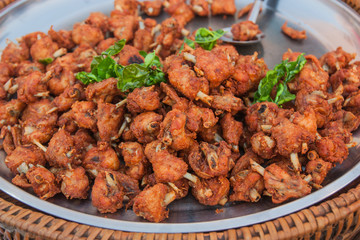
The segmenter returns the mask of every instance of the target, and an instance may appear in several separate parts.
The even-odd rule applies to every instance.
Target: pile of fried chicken
[[[301,71],[287,86],[297,99],[280,107],[272,102],[252,102],[253,95],[269,68],[256,52],[252,55],[239,55],[234,47],[220,42],[210,51],[197,47],[193,49],[187,46],[179,53],[186,32],[185,25],[196,15],[209,16],[208,2],[204,0],[192,0],[188,6],[183,0],[153,1],[115,0],[115,7],[110,16],[95,11],[83,22],[75,24],[72,30],[56,30],[51,27],[48,33],[34,32],[19,38],[17,43],[9,42],[1,54],[0,73],[0,120],[2,147],[6,154],[5,163],[14,176],[12,182],[18,186],[31,189],[43,200],[62,194],[69,199],[90,199],[100,213],[113,213],[124,207],[131,208],[139,216],[153,222],[161,222],[169,216],[168,205],[175,200],[186,197],[189,191],[202,204],[212,206],[241,201],[254,202],[270,197],[275,204],[310,194],[312,190],[320,188],[328,172],[347,158],[350,147],[357,145],[352,140],[352,133],[360,124],[360,62],[352,62],[356,55],[345,52],[341,47],[318,58],[312,55],[305,56],[307,62]],[[112,78],[85,85],[74,77],[78,71],[90,71],[92,60],[120,39],[126,39],[127,43],[121,52],[112,57],[121,65],[144,62],[139,50],[156,52],[161,59],[167,83],[138,88],[131,92],[123,92],[116,87],[118,79]],[[210,11],[214,14],[235,14],[234,0],[212,0]],[[163,9],[171,16],[159,25],[151,18],[142,19],[138,13],[138,4],[147,16],[157,16]],[[283,59],[296,60],[300,53],[289,51],[283,54]]]

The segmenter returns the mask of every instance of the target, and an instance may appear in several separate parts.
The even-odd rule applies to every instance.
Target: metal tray
[[[286,215],[308,207],[336,193],[360,175],[360,148],[356,147],[350,150],[349,158],[340,165],[331,170],[324,183],[325,187],[299,199],[279,205],[272,204],[270,198],[264,197],[259,203],[228,203],[219,213],[215,213],[216,207],[201,206],[192,196],[170,204],[170,214],[169,219],[162,223],[150,223],[136,216],[132,210],[122,210],[114,214],[99,214],[91,204],[91,200],[67,200],[59,194],[54,198],[44,201],[35,196],[33,192],[20,189],[11,183],[12,175],[4,164],[5,153],[0,151],[0,189],[16,199],[43,212],[68,220],[103,228],[127,231],[163,233],[190,232],[204,232],[222,230],[260,223]],[[249,47],[237,48],[241,54],[251,54],[256,50],[263,57],[270,68],[281,61],[282,54],[289,48],[295,51],[301,51],[319,57],[326,52],[334,50],[341,45],[345,51],[360,54],[360,18],[357,13],[340,1],[331,0],[292,0],[282,1],[270,0],[265,2],[264,9],[258,19],[260,27],[265,33],[266,37],[261,44]],[[6,46],[6,39],[14,40],[19,37],[34,31],[47,31],[53,24],[55,31],[62,28],[71,29],[73,24],[83,20],[93,11],[99,11],[109,14],[113,7],[113,0],[52,0],[34,1],[20,0],[0,12],[0,50]],[[218,16],[209,18],[196,18],[187,27],[190,31],[200,27],[210,26],[215,29],[229,26],[238,20],[231,16],[225,18]],[[280,32],[280,27],[286,19],[291,27],[307,30],[308,39],[301,41],[292,41]],[[241,0],[236,4],[239,9],[252,1]],[[360,143],[360,130],[354,133],[354,141]],[[160,19],[167,18],[166,13]]]

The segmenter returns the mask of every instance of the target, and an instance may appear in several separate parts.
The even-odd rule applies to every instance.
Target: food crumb
[[[216,209],[215,212],[217,214],[224,212],[224,210],[222,209]]]

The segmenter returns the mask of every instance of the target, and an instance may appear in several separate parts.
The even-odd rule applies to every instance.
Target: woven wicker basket
[[[269,239],[360,239],[360,218],[360,177],[336,195],[319,204],[281,218],[256,225],[223,231],[218,232],[177,234],[157,234],[125,232],[99,228],[72,222],[44,214],[14,199],[3,192],[0,191],[0,237],[7,240],[16,239],[118,239],[169,239],[174,240],[189,239],[208,239],[212,240],[219,239],[250,239],[254,240]],[[360,0],[342,0],[346,3],[360,13]],[[15,1],[16,0],[0,0],[0,10]]]

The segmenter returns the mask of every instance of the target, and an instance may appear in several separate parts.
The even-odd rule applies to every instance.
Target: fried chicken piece
[[[100,213],[113,213],[122,208],[123,206],[124,192],[123,187],[119,183],[115,175],[111,172],[105,171],[100,171],[96,177],[94,184],[92,188],[91,197],[93,206],[97,208]]]
[[[265,168],[264,177],[265,187],[268,192],[272,195],[272,202],[277,204],[285,201],[292,198],[298,198],[302,197],[311,193],[311,188],[307,182],[298,175],[290,171],[279,166],[275,163],[274,163]]]
[[[231,30],[232,36],[233,34],[233,39],[237,41],[248,41],[256,39],[256,37],[257,35],[262,33],[257,24],[251,21],[243,21],[232,25]]]
[[[342,47],[338,47],[335,51],[333,51],[326,53],[319,59],[321,64],[322,68],[330,74],[334,73],[342,68],[347,67],[350,61],[351,61],[355,58],[356,54],[354,53],[351,54],[343,50]]]
[[[169,82],[174,88],[180,92],[185,96],[191,100],[194,100],[198,98],[198,94],[200,90],[203,93],[208,94],[209,92],[209,84],[208,80],[203,77],[196,77],[195,73],[191,70],[189,66],[185,65],[184,65],[179,68],[170,68],[167,73],[168,73]]]
[[[177,151],[189,148],[191,144],[196,137],[196,134],[191,132],[186,129],[187,118],[186,114],[179,110],[175,109],[168,112],[160,126],[160,131],[158,137],[159,140],[163,142],[167,146],[168,146]]]
[[[57,109],[57,111],[62,112],[68,111],[75,102],[78,101],[84,100],[85,98],[84,88],[78,83],[65,89],[63,93],[62,93],[53,100],[53,104]]]
[[[113,11],[108,21],[109,23],[109,28],[111,32],[113,32],[114,36],[118,39],[126,39],[127,43],[133,39],[135,30],[138,28],[138,20],[136,16],[132,15],[127,15],[117,14],[117,13]]]
[[[16,176],[12,178],[11,182],[15,185],[22,188],[31,188],[31,185],[26,177],[26,174],[16,174],[18,175],[14,175]]]
[[[79,166],[74,169],[67,169],[62,172],[61,173],[61,178],[62,180],[60,189],[67,199],[87,199],[88,195],[88,192],[90,188],[89,185],[89,180],[83,167]]]
[[[243,170],[230,178],[230,182],[233,188],[233,192],[230,196],[230,201],[237,201],[256,202],[260,200],[261,196],[262,193],[265,187],[263,177],[258,173],[251,170]]]
[[[326,125],[324,129],[318,131],[320,132],[321,136],[330,137],[332,138],[337,137],[341,138],[344,142],[344,143],[348,143],[351,142],[352,138],[352,136],[351,132],[346,129],[343,124],[342,121],[331,121]]]
[[[24,76],[23,80],[19,83],[19,87],[17,91],[17,96],[19,100],[25,103],[29,103],[37,101],[39,98],[50,95],[47,88],[47,84],[45,79],[43,79],[43,75],[41,72],[35,71],[26,76]]]
[[[100,139],[103,141],[107,141],[109,142],[114,139],[117,138],[119,130],[123,120],[124,111],[124,107],[116,107],[116,105],[109,103],[104,103],[100,102],[98,105],[98,109],[96,115],[97,123],[97,127]]]
[[[73,118],[77,125],[80,127],[92,130],[94,133],[97,129],[97,124],[96,126],[97,121],[96,116],[96,105],[94,102],[86,101],[76,101],[72,106],[71,108],[73,112]]]
[[[18,119],[23,110],[26,106],[26,104],[17,99],[11,99],[10,101],[6,101],[0,100],[0,125],[1,129],[4,126],[9,125],[11,126],[17,123],[18,123]]]
[[[1,84],[5,84],[11,77],[15,75],[17,71],[11,63],[0,62],[0,82]],[[23,63],[28,63],[31,61],[28,61],[24,60]],[[44,65],[40,64],[38,64],[42,66]],[[19,67],[18,65],[17,67]]]
[[[148,159],[152,165],[153,170],[155,175],[155,178],[158,183],[161,182],[165,183],[168,182],[174,182],[180,179],[184,176],[187,171],[188,167],[186,163],[182,159],[175,156],[170,153],[162,143],[158,139],[146,145],[145,150],[145,154]]]
[[[50,91],[50,93],[57,96],[64,92],[67,87],[73,86],[76,82],[75,75],[73,71],[67,68],[57,67],[49,71],[53,71],[52,77],[49,79],[48,83],[48,87]]]
[[[297,153],[302,152],[303,144],[305,143],[309,146],[312,140],[310,134],[301,127],[292,123],[287,119],[283,118],[279,125],[275,126],[276,127],[271,128],[271,135],[276,142],[276,147],[279,154],[283,156],[288,157],[293,153]]]
[[[20,63],[23,61],[28,60],[30,57],[30,51],[28,47],[25,42],[20,42],[19,45],[16,44],[12,42],[10,42],[4,49],[2,52],[1,57],[1,62],[3,63],[7,63],[11,64]]]
[[[285,21],[281,28],[281,29],[284,34],[292,39],[298,40],[305,39],[307,38],[305,30],[299,31],[287,26],[287,21]]]
[[[232,75],[231,79],[226,82],[225,86],[231,89],[234,95],[238,96],[242,96],[248,93],[248,92],[256,90],[260,82],[265,76],[268,68],[263,58],[258,59],[258,53],[256,52],[252,55],[245,56],[241,55],[236,63],[234,72]]]
[[[169,210],[166,208],[168,204],[170,204],[176,197],[175,193],[166,185],[161,183],[157,183],[157,184],[151,187],[146,188],[141,192],[134,198],[133,209],[136,215],[140,216],[149,221],[154,222],[160,222],[167,218],[168,218]]]
[[[15,72],[16,76],[24,76],[28,75],[33,72],[37,71],[40,72],[44,72],[45,68],[44,65],[38,62],[26,61],[24,61],[15,68]],[[9,77],[8,78],[9,80]]]
[[[85,43],[89,44],[91,47],[95,47],[98,43],[104,39],[104,35],[102,31],[97,27],[95,27],[91,25],[83,23],[75,23],[73,27],[72,34],[72,40],[78,45]]]
[[[233,0],[213,0],[211,6],[211,11],[212,15],[219,15],[223,14],[228,15],[234,15],[236,12],[236,8],[235,1]]]
[[[39,31],[35,31],[35,32],[30,33],[23,36],[22,36],[20,41],[18,42],[22,43],[24,42],[29,49],[30,49],[33,44],[39,39],[40,39],[47,36],[46,35],[44,32]]]
[[[211,109],[207,108],[200,107],[194,104],[195,103],[190,103],[189,107],[186,111],[186,118],[187,116],[186,124],[186,128],[190,130],[192,132],[197,132],[201,130],[203,128],[208,128],[212,127],[218,122],[218,118],[216,117]]]
[[[267,102],[263,102],[259,103],[255,103],[249,108],[247,110],[245,121],[247,125],[250,132],[257,132],[261,131],[268,132],[272,127],[277,125],[282,118],[288,116],[288,111],[279,108],[275,103]]]
[[[332,117],[332,111],[331,106],[327,100],[327,97],[323,92],[319,91],[309,91],[305,89],[303,89],[298,92],[297,92],[295,100],[295,105],[297,109],[300,113],[302,113],[308,109],[313,109],[315,113],[316,121],[317,128],[321,128],[325,126],[325,125]]]
[[[258,154],[261,157],[265,159],[270,159],[276,156],[277,154],[276,143],[274,138],[270,136],[268,136],[263,132],[262,131],[255,133],[251,138],[250,143],[251,141],[251,147],[254,153]]]
[[[30,164],[34,165],[35,166],[39,165],[44,166],[46,165],[46,161],[45,156],[43,151],[41,150],[36,146],[32,144],[28,144],[24,145],[21,145],[16,147],[10,154],[6,156],[4,161],[6,165],[10,170],[11,172],[15,174],[22,173],[26,173]]]
[[[205,50],[202,48],[196,48],[194,54],[196,59],[195,68],[200,69],[204,77],[208,80],[210,84],[210,88],[215,88],[219,86],[222,82],[231,76],[234,70],[233,65],[229,62],[226,54],[220,49],[216,48],[210,51]]]
[[[217,124],[212,127],[206,128],[201,128],[199,132],[197,133],[201,139],[202,140],[204,141],[212,144],[216,142],[217,138],[216,138],[219,133],[219,128],[221,127]]]
[[[75,52],[67,53],[65,55],[57,57],[53,62],[46,65],[46,69],[51,70],[49,69],[54,69],[58,67],[65,68],[70,70],[74,72],[77,72],[84,68],[84,64],[76,62],[79,61],[80,50],[85,50],[80,48],[78,47],[73,51]],[[88,44],[89,48],[90,50],[90,46]],[[73,53],[77,52],[76,53],[76,54]]]
[[[360,123],[360,119],[355,115],[352,112],[344,110],[341,110],[335,113],[333,117],[333,120],[339,122],[340,129],[342,128],[346,130],[347,132],[351,132],[355,130],[359,127]],[[347,142],[348,140],[348,138],[344,138],[346,139]],[[348,136],[346,133],[345,136]],[[344,131],[342,134],[345,133]]]
[[[334,93],[340,90],[341,90],[340,93],[345,97],[349,96],[350,94],[359,90],[360,84],[360,62],[358,61],[351,64],[344,68],[341,68],[331,75],[329,81],[332,87]]]
[[[227,143],[222,140],[218,146],[213,145],[206,142],[201,142],[199,146],[194,146],[191,151],[190,155],[188,157],[189,163],[194,172],[201,178],[208,179],[217,176],[222,176],[227,174],[231,169],[234,165],[234,161],[231,157],[231,150]]]
[[[148,161],[145,156],[144,151],[142,145],[137,142],[122,142],[119,146],[122,155],[126,165],[126,171],[125,169],[126,174],[134,179],[141,180],[144,176],[148,171],[149,162]]]
[[[189,189],[189,181],[187,179],[183,178],[172,183],[168,183],[168,184],[172,189],[175,193],[176,195],[176,199],[180,199],[186,197],[188,195]]]
[[[161,24],[161,31],[159,35],[156,40],[156,42],[162,46],[162,48],[169,49],[170,49],[176,39],[181,37],[181,28],[176,18],[171,17],[169,18],[164,20]]]
[[[203,17],[208,16],[209,16],[210,11],[209,10],[208,1],[206,0],[191,0],[190,3],[190,5],[194,13],[198,15]]]
[[[344,104],[344,108],[349,111],[358,116],[360,115],[360,90],[357,91],[352,93],[351,93],[345,101]]]
[[[97,147],[94,147],[88,150],[85,155],[82,162],[82,166],[87,170],[85,171],[89,172],[92,176],[96,176],[101,170],[105,170],[109,171],[112,170],[116,171],[119,170],[120,166],[120,162],[117,155],[115,151],[108,142],[101,142],[101,141],[97,143]]]
[[[146,111],[153,111],[161,107],[159,95],[160,94],[158,89],[157,89],[154,84],[153,86],[147,87],[135,88],[133,92],[129,93],[127,99],[127,109],[133,114],[140,113]]]
[[[163,118],[163,116],[158,114],[154,112],[145,112],[136,116],[131,123],[130,128],[130,129],[134,135],[137,139],[139,143],[150,143],[150,142],[155,140],[159,133],[160,129],[160,124]]]
[[[51,166],[66,168],[70,168],[81,163],[81,160],[79,159],[79,155],[75,146],[74,140],[70,134],[65,129],[61,129],[54,134],[49,143],[45,155],[47,160]]]
[[[302,89],[306,89],[309,91],[314,91],[319,90],[325,92],[327,92],[329,85],[328,79],[329,81],[329,75],[322,67],[319,60],[313,55],[306,55],[305,57],[307,61],[302,69],[298,75],[292,81],[288,83],[288,86],[291,91],[298,91]]]
[[[198,178],[197,182],[188,182],[192,188],[192,194],[201,204],[211,206],[218,205],[224,205],[228,200],[228,195],[230,188],[230,183],[227,178],[223,176],[218,176],[220,177],[216,177],[208,179],[204,179]]]
[[[41,166],[34,166],[29,169],[26,174],[26,177],[30,183],[34,191],[41,199],[45,200],[52,197],[61,191],[58,185],[55,177],[53,173],[52,173],[47,169]]]
[[[314,141],[317,133],[317,120],[315,111],[311,108],[306,108],[302,113],[298,112],[296,112],[291,116],[290,120],[295,124],[301,127],[308,132],[309,135],[311,139],[311,141]]]
[[[104,102],[111,103],[113,99],[117,96],[121,96],[121,92],[117,87],[117,82],[118,80],[114,78],[109,78],[100,82],[92,83],[87,86],[85,90],[86,99],[89,101],[93,101],[98,103],[100,102]]]
[[[253,152],[251,148],[247,149],[246,148],[244,155],[243,155],[237,160],[235,165],[233,169],[232,168],[231,176],[235,176],[234,177],[239,173],[245,170],[246,170],[250,169],[251,163],[250,165],[250,160],[254,161],[259,164],[262,164],[264,161],[264,159],[259,157],[258,155]]]
[[[226,113],[222,119],[221,118],[220,123],[222,130],[222,136],[227,143],[231,145],[238,145],[243,132],[243,123],[235,120],[231,113]]]
[[[8,126],[4,126],[1,130],[0,138],[4,139],[3,140],[1,146],[1,147],[5,152],[8,155],[15,150],[16,146],[17,148],[12,132],[11,134],[11,129],[13,128],[17,128],[19,133],[19,139],[21,139],[21,131],[20,126],[16,125],[12,127]],[[21,145],[21,143],[19,140],[19,145]]]
[[[185,98],[179,97],[177,93],[174,88],[173,88],[168,84],[162,82],[160,85],[161,89],[166,95],[162,102],[168,105],[172,106],[172,109],[177,109],[183,112],[184,112],[188,109],[189,101]]]
[[[85,129],[81,128],[82,129],[77,130],[74,135],[72,135],[75,144],[76,150],[76,151],[79,155],[82,160],[84,159],[86,152],[96,146],[96,140],[91,136],[91,132]]]
[[[64,129],[68,132],[70,133],[74,133],[78,130],[78,126],[76,122],[74,120],[74,113],[72,110],[68,110],[70,111],[65,112],[61,115],[59,117],[57,122],[57,126]]]
[[[296,61],[298,57],[303,53],[299,52],[294,52],[290,49],[288,49],[287,52],[285,52],[282,56],[282,60],[286,60],[286,59],[290,62]]]
[[[320,185],[324,180],[327,174],[331,169],[332,167],[332,163],[328,162],[325,161],[320,158],[317,158],[317,159],[309,161],[306,165],[306,173],[311,174],[312,178],[311,182],[315,183]]]
[[[53,26],[51,26],[48,32],[48,35],[51,37],[52,41],[58,44],[59,48],[66,48],[67,50],[71,50],[77,45],[73,42],[72,37],[72,31],[69,31],[61,29],[59,31],[55,31],[53,28]]]
[[[194,18],[194,14],[190,7],[186,3],[184,0],[165,0],[163,4],[165,8],[164,7],[164,11],[165,11],[177,20],[180,26],[183,27]]]
[[[160,15],[162,8],[162,4],[163,4],[162,0],[154,0],[152,1],[147,1],[139,2],[140,6],[141,6],[141,10],[148,16],[154,17]]]
[[[25,109],[22,117],[22,121],[20,124],[22,128],[22,143],[33,143],[35,142],[44,143],[48,142],[56,131],[57,131],[56,126],[58,117],[56,111],[48,114],[47,113],[52,107],[50,102],[47,98],[39,101],[32,104],[28,105],[27,109]]]
[[[75,59],[74,63],[76,63],[77,71],[82,71],[91,72],[91,64],[93,60],[94,57],[98,55],[91,45],[87,43],[82,43],[74,50],[73,54],[73,58]]]
[[[124,190],[124,195],[130,200],[129,205],[131,205],[131,200],[140,193],[139,184],[138,180],[134,179],[129,176],[118,171],[112,171],[112,172],[116,177],[119,182],[123,188]]]
[[[85,21],[85,23],[97,28],[98,28],[105,34],[108,30],[108,17],[104,14],[100,12],[91,12],[89,16]]]
[[[230,112],[234,115],[238,112],[244,109],[245,107],[242,100],[241,99],[234,96],[233,93],[229,92],[230,91],[226,91],[221,95],[216,95],[210,96],[213,98],[211,103],[211,107],[217,110],[221,110],[225,111]]]
[[[144,62],[144,58],[140,55],[139,50],[134,47],[129,45],[125,45],[124,48],[115,56],[119,58],[118,62],[119,64],[124,66],[129,65],[133,63],[137,63],[139,64]]]
[[[322,159],[328,162],[335,163],[341,163],[347,158],[349,154],[349,150],[344,142],[341,138],[341,137],[334,136],[330,136],[328,137],[323,137],[319,139],[316,140],[315,145],[316,145],[315,149],[316,151]]]
[[[48,99],[42,99],[40,100],[23,106],[26,106],[23,112],[22,111],[21,120],[22,122],[31,120],[36,122],[37,121],[46,116],[47,115],[49,110],[51,110],[52,106],[52,104],[50,100]]]
[[[137,8],[138,4],[137,1],[133,0],[115,0],[114,2],[114,6],[115,10],[117,10],[120,14],[129,15],[137,15]]]
[[[153,34],[152,36],[151,30],[143,29],[138,29],[135,33],[134,35],[133,44],[136,49],[140,51],[142,51],[149,52],[151,48],[154,41]]]
[[[30,54],[33,61],[39,61],[50,58],[53,59],[54,59],[54,54],[59,48],[58,44],[52,41],[52,40],[49,36],[45,36],[34,42],[30,49]]]

